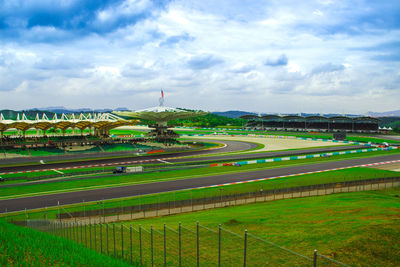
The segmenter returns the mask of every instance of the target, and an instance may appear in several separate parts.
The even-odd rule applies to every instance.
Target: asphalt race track
[[[214,153],[224,153],[242,151],[252,149],[257,147],[257,144],[247,142],[235,141],[214,141],[206,140],[215,143],[221,143],[227,146],[210,150],[204,150],[183,152],[179,152],[169,153],[158,155],[137,156],[125,157],[118,157],[99,159],[72,161],[71,162],[55,163],[16,166],[10,167],[0,167],[0,173],[7,172],[21,171],[30,170],[36,170],[58,168],[79,166],[83,166],[91,164],[102,164],[123,162],[130,161],[135,161],[166,158],[172,157],[193,156],[209,154]]]
[[[255,148],[257,145],[253,143],[238,141],[232,141],[214,140],[211,142],[218,142],[226,145],[225,147],[217,149],[197,151],[174,153],[146,156],[138,156],[118,158],[87,160],[75,162],[51,163],[47,164],[27,165],[8,167],[0,167],[0,173],[8,172],[25,171],[49,169],[72,167],[91,165],[117,163],[130,161],[153,160],[178,157],[191,156],[197,156],[211,154],[243,151]],[[244,160],[277,157],[292,156],[305,154],[322,153],[365,148],[365,146],[359,145],[348,145],[346,146],[338,146],[285,151],[268,152],[260,153],[247,154],[216,156],[205,156],[197,159],[192,157],[190,158],[180,158],[167,160],[168,162],[175,163],[180,163],[198,161],[205,162],[235,160]],[[140,164],[148,164],[152,162],[145,163],[141,162]],[[200,141],[211,141],[209,140],[197,140]]]
[[[59,200],[60,205],[78,203],[92,201],[99,201],[103,199],[107,199],[134,196],[177,190],[193,188],[205,186],[264,178],[293,174],[300,173],[318,171],[351,166],[381,162],[395,160],[400,160],[400,154],[395,155],[391,155],[366,158],[342,160],[342,161],[329,162],[306,165],[254,171],[242,173],[228,174],[170,181],[152,183],[99,189],[57,194],[47,195],[16,199],[0,200],[0,212],[11,211],[17,211],[27,209],[41,208],[53,206],[56,206]]]

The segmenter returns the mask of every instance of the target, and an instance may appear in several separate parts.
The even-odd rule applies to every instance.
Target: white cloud
[[[92,32],[76,36],[72,31],[54,26],[36,26],[26,31],[27,40],[0,41],[0,105],[4,108],[22,109],[32,107],[60,105],[70,107],[113,107],[124,106],[134,109],[143,108],[157,104],[159,89],[165,89],[167,105],[209,110],[239,109],[264,112],[320,112],[364,112],[368,110],[384,111],[397,108],[400,94],[399,61],[386,62],[374,60],[376,56],[389,54],[384,50],[371,49],[385,43],[399,41],[399,29],[384,29],[370,25],[349,24],[351,13],[361,21],[363,13],[346,1],[334,5],[329,1],[306,2],[294,5],[289,1],[249,2],[235,1],[230,4],[216,1],[175,1],[163,10],[153,10],[151,1],[124,1],[120,4],[98,9],[93,24],[103,28],[110,24],[119,26],[103,34]],[[139,14],[153,14],[139,20],[131,19]],[[350,27],[358,28],[356,35],[349,32]],[[51,37],[69,41],[50,42]]]

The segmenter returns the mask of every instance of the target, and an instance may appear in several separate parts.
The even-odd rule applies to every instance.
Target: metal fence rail
[[[222,227],[210,228],[198,223],[185,226],[181,224],[170,226],[164,225],[159,228],[127,225],[123,224],[104,224],[100,222],[94,222],[88,225],[77,222],[52,221],[43,219],[44,220],[29,220],[26,226],[42,231],[67,238],[99,252],[142,266],[349,266],[343,263],[314,251],[313,257],[309,257],[247,232],[237,233]]]
[[[116,214],[120,220],[121,214],[125,214],[126,219],[144,218],[145,217],[174,214],[220,207],[231,206],[280,199],[325,195],[335,193],[361,191],[388,188],[400,185],[400,177],[387,177],[385,178],[379,178],[358,180],[321,184],[293,187],[279,188],[268,190],[260,190],[242,193],[226,194],[214,195],[206,197],[180,200],[172,200],[164,202],[158,202],[126,206],[121,205],[120,207],[96,209],[57,214],[57,218],[60,219],[91,217],[109,217]]]

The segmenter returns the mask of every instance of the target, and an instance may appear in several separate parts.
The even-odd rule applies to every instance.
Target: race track
[[[186,189],[228,183],[293,174],[308,172],[320,171],[332,169],[394,160],[400,160],[400,154],[392,155],[355,159],[351,159],[331,162],[318,163],[307,165],[289,167],[230,174],[219,175],[188,179],[151,183],[117,187],[56,194],[5,200],[0,200],[0,212],[11,211],[17,211],[27,209],[31,209],[56,206],[58,202],[62,205],[67,204],[71,204],[92,201],[99,201],[103,199],[108,199],[133,196],[149,194],[169,191]]]

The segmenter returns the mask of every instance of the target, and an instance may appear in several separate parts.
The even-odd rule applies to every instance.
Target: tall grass
[[[13,225],[0,220],[0,265],[3,266],[130,266],[128,263],[96,252],[72,241],[28,228]]]

